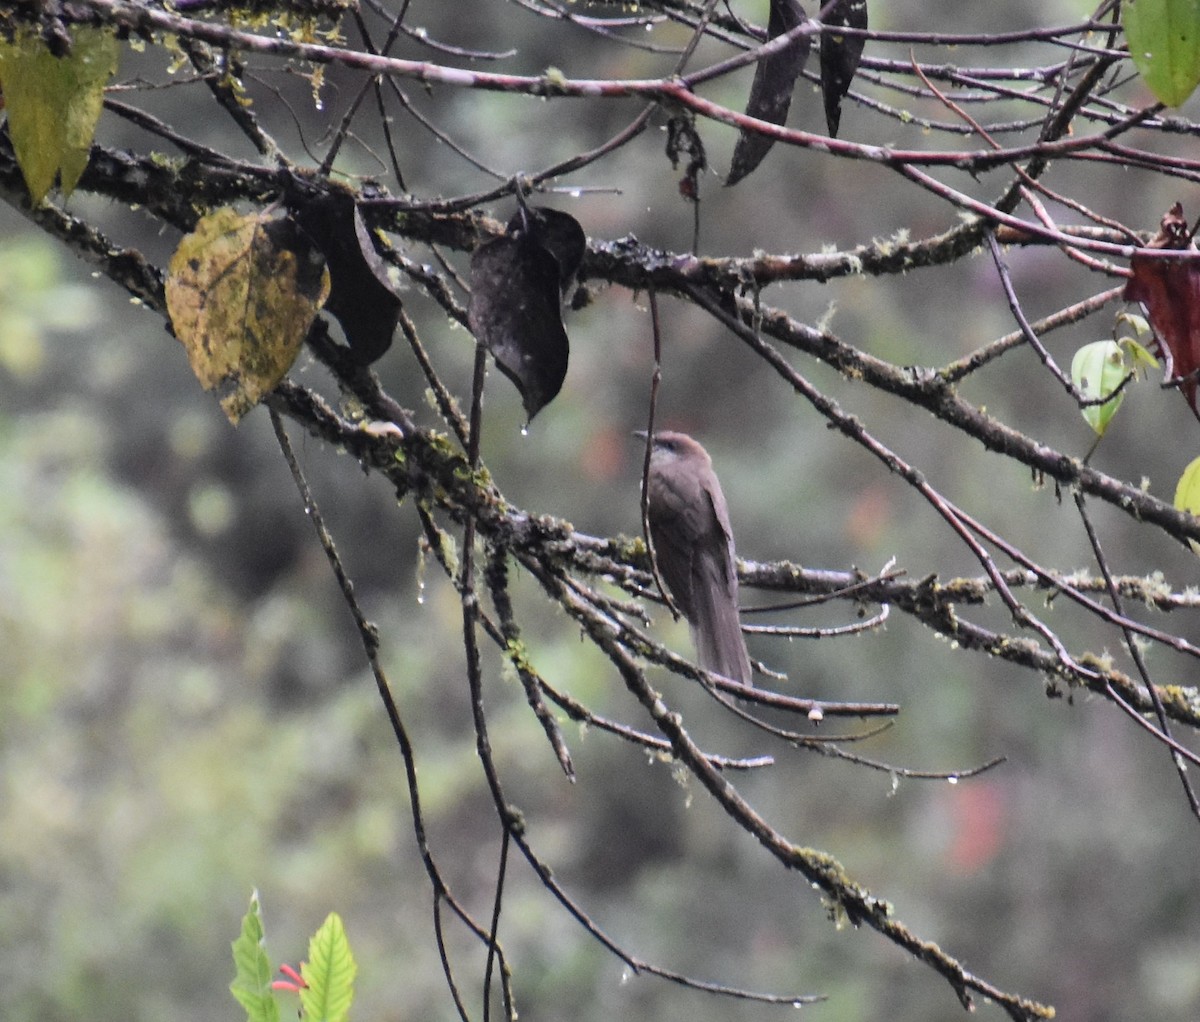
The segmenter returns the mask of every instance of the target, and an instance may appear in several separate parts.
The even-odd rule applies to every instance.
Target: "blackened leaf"
[[[865,42],[862,36],[842,36],[827,31],[822,34],[820,52],[821,80],[828,131],[831,136],[836,137],[840,123],[841,101],[848,91],[860,61]],[[868,26],[867,0],[841,0],[825,19],[826,26],[844,26],[865,30]]]
[[[796,79],[802,71],[809,54],[811,40],[805,34],[779,52],[758,62],[745,113],[758,119],[781,125],[786,121]],[[754,170],[774,144],[774,139],[758,133],[742,130],[736,143],[726,187],[735,184]],[[800,25],[806,19],[799,0],[771,0],[768,27],[768,40],[772,40]]]
[[[1126,300],[1140,302],[1155,333],[1160,353],[1167,361],[1165,382],[1179,381],[1179,386],[1194,413],[1200,418],[1200,412],[1197,408],[1197,374],[1200,369],[1200,264],[1193,261],[1172,261],[1135,256],[1131,260],[1132,276],[1126,286],[1124,296]],[[1195,251],[1181,205],[1177,203],[1162,219],[1160,232],[1148,248]]]
[[[559,264],[560,291],[565,295],[581,264],[586,250],[586,235],[577,220],[571,215],[549,207],[523,207],[516,212],[507,225],[507,231],[510,236],[525,234],[552,254]]]
[[[569,347],[561,316],[560,291],[562,272],[558,259],[526,230],[496,238],[478,247],[471,257],[469,321],[473,333],[490,350],[500,368],[519,389],[529,420],[559,393],[567,371]]]
[[[366,365],[381,357],[389,347],[401,307],[401,300],[392,289],[385,264],[376,250],[351,192],[334,192],[304,203],[298,211],[299,222],[325,256],[331,277],[332,290],[325,307],[340,323],[353,356],[359,364]]]

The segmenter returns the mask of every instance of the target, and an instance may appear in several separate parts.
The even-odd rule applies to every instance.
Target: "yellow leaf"
[[[98,117],[102,108],[104,87],[117,68],[118,43],[110,28],[82,26],[74,30],[70,54],[60,58],[51,54],[35,28],[24,26],[18,28],[11,42],[0,39],[0,84],[3,88],[14,149],[34,205],[41,203],[59,175],[63,192],[70,195],[86,167]]]
[[[204,217],[180,243],[171,260],[165,289],[168,309],[175,333],[186,349],[191,366],[204,389],[223,389],[222,407],[233,424],[283,379],[296,357],[311,324],[329,294],[330,282],[323,258],[290,220],[261,213],[243,215],[225,206]]]

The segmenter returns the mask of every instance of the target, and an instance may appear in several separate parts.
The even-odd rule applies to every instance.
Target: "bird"
[[[699,442],[682,432],[664,431],[653,433],[647,487],[648,521],[656,565],[673,599],[688,622],[701,667],[743,685],[752,685],[750,660],[741,629],[734,541],[726,501],[708,453]],[[647,433],[640,431],[634,434],[645,440]]]

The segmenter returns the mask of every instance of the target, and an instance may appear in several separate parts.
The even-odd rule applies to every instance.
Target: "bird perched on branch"
[[[734,542],[725,499],[708,453],[695,439],[679,432],[658,432],[653,435],[647,487],[649,529],[657,567],[673,599],[689,623],[701,667],[748,686],[751,682],[751,666],[740,624]]]

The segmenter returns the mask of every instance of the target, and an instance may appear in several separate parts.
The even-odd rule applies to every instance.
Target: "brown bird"
[[[690,436],[676,432],[658,432],[653,437],[648,482],[648,519],[658,569],[678,607],[688,621],[701,667],[743,684],[751,684],[751,665],[740,625],[734,544],[726,501],[706,450]]]

